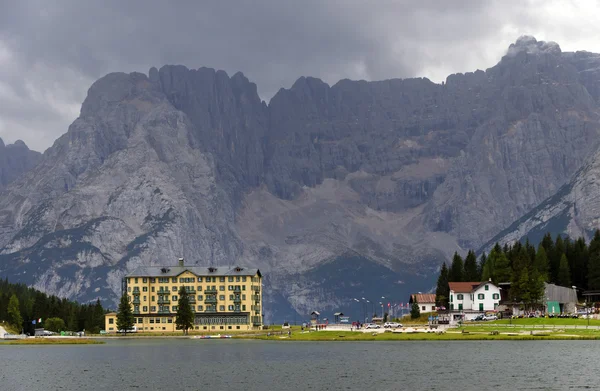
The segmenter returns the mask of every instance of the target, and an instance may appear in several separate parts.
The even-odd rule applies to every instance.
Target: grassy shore
[[[591,330],[545,331],[537,331],[531,334],[531,330],[521,329],[513,329],[506,331],[491,330],[487,328],[471,328],[467,330],[450,329],[444,334],[428,333],[371,333],[340,331],[294,332],[288,337],[286,333],[282,335],[273,333],[269,336],[265,334],[253,335],[234,335],[234,338],[282,341],[423,341],[427,340],[436,341],[486,340],[596,340],[600,340],[600,332]]]
[[[555,318],[523,318],[521,319],[503,319],[495,321],[489,322],[491,324],[502,324],[525,325],[562,325],[567,326],[571,325],[584,326],[588,325],[588,319]],[[600,326],[600,320],[594,319],[589,319],[589,326]]]
[[[98,344],[102,344],[105,342],[96,340],[84,338],[26,338],[28,339],[14,340],[0,340],[0,347],[4,345],[77,345]]]

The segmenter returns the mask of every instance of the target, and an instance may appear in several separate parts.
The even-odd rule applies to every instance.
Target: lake
[[[600,341],[446,341],[360,342],[304,342],[223,340],[146,339],[142,340],[108,340],[105,345],[0,346],[0,391],[23,390],[122,390],[137,389],[160,390],[367,390],[444,390],[529,389],[562,390],[572,388],[596,388]]]

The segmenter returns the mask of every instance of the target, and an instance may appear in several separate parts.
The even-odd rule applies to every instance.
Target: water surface
[[[424,341],[380,342],[305,342],[218,340],[150,339],[146,340],[110,340],[104,345],[0,346],[0,390],[125,390],[136,389],[159,390],[370,390],[443,390],[531,389],[558,390],[599,387],[597,376],[600,342],[592,341]]]

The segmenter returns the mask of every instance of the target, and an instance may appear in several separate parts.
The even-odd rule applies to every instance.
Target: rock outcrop
[[[30,150],[22,140],[18,140],[13,144],[5,145],[2,139],[0,139],[0,189],[1,189],[15,180],[19,176],[33,168],[40,162],[42,155],[38,152]]]

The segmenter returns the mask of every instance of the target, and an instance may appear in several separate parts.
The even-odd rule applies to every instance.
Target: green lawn
[[[471,330],[470,328],[468,333],[464,333],[453,330],[445,334],[423,333],[377,333],[377,334],[357,332],[329,331],[322,331],[306,333],[293,332],[291,336],[276,334],[269,336],[263,334],[256,336],[234,336],[234,338],[267,340],[276,341],[389,341],[393,341],[454,340],[561,340],[584,339],[600,339],[600,333],[593,333],[587,330],[583,330],[575,332],[562,333],[556,332],[546,332],[542,335],[532,335],[528,333],[521,335],[510,335],[504,334],[492,335],[489,329],[485,330]],[[511,330],[508,332],[516,334],[519,330]]]
[[[588,319],[553,318],[523,318],[521,319],[505,319],[494,321],[488,322],[491,324],[505,324],[528,325],[573,325],[584,326],[588,325]],[[600,320],[590,319],[589,324],[590,326],[600,326]]]

